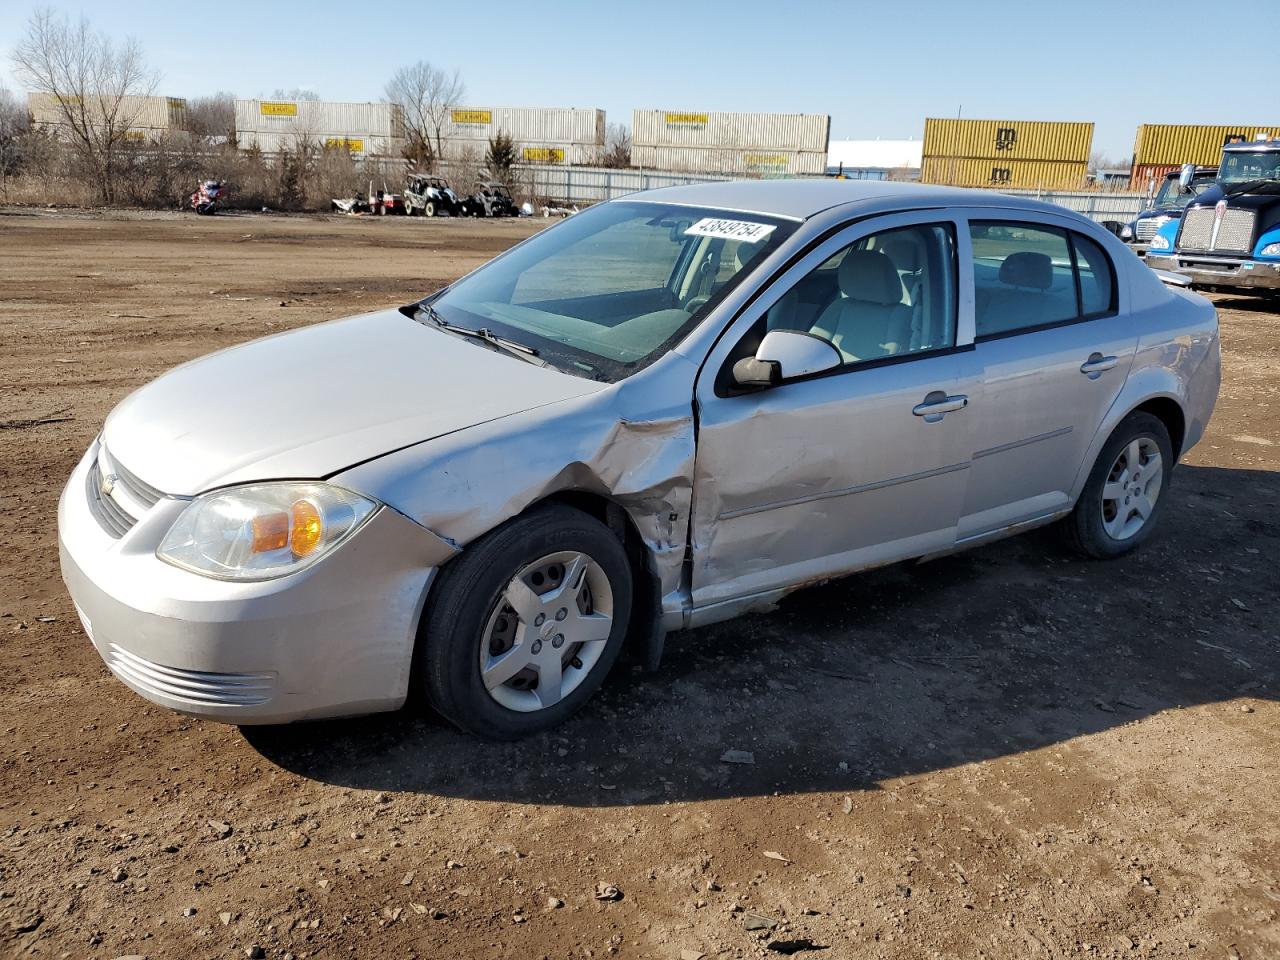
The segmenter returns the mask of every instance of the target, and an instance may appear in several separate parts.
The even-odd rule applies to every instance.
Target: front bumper
[[[1149,251],[1144,261],[1152,268],[1170,271],[1186,277],[1199,286],[1232,289],[1280,289],[1280,263],[1243,258],[1210,255],[1172,254],[1156,254]]]
[[[251,583],[218,581],[182,570],[156,558],[155,549],[187,501],[162,498],[120,537],[111,535],[90,511],[86,482],[99,448],[96,442],[73,472],[58,505],[61,572],[88,635],[115,677],[149,700],[183,713],[237,724],[270,723],[398,709],[406,699],[418,620],[436,568],[457,550],[396,511],[382,506],[352,539],[313,566],[280,579]]]

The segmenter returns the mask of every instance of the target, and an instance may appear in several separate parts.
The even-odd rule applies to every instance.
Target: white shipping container
[[[593,108],[460,107],[452,111],[444,135],[449,138],[487,140],[501,131],[509,135],[517,142],[561,142],[603,145],[605,120],[604,110]]]
[[[244,134],[301,134],[317,138],[326,136],[360,138],[400,138],[404,136],[403,114],[399,106],[386,103],[355,103],[310,101],[235,100],[235,110],[237,138],[244,141]]]
[[[774,149],[744,149],[736,147],[656,146],[637,145],[633,144],[630,164],[635,167],[700,174],[721,174],[755,176],[759,177],[821,175],[826,172],[827,156],[825,151],[801,151]]]
[[[564,142],[542,142],[516,141],[516,160],[520,163],[531,163],[578,166],[596,164],[600,159],[600,148],[593,144],[579,144]],[[467,155],[475,161],[483,161],[488,151],[489,140],[451,139],[444,142],[445,158],[453,161],[463,160]]]
[[[735,148],[749,150],[827,152],[830,122],[829,115],[642,110],[633,110],[632,140],[635,146],[664,147]]]
[[[338,148],[344,147],[357,156],[399,157],[405,144],[403,138],[348,134],[326,133],[321,134],[285,132],[246,132],[237,134],[238,147],[243,150],[256,147],[265,154],[275,154],[285,150],[296,152],[304,141],[314,146]]]
[[[581,165],[595,162],[604,145],[605,133],[605,115],[603,109],[585,108],[462,107],[451,111],[449,122],[442,132],[446,156],[458,157],[464,150],[483,157],[491,139],[502,133],[510,136],[515,143],[519,159],[526,162]]]
[[[79,116],[81,108],[90,123],[97,123],[110,111],[114,111],[118,123],[122,122],[132,132],[162,132],[186,129],[186,103],[184,99],[161,96],[126,96],[117,103],[114,99],[91,95],[85,98],[66,97],[62,105],[53,94],[28,93],[28,108],[36,126],[58,126],[66,123],[64,104]]]

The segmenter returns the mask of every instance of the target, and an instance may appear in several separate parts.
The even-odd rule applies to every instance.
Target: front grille
[[[138,518],[165,496],[162,492],[142,481],[120,465],[102,445],[95,461],[88,471],[86,482],[86,494],[91,513],[108,534],[118,540],[135,525]],[[111,492],[105,494],[102,489],[103,477],[113,477]]]
[[[123,537],[137,522],[136,518],[126,513],[112,497],[103,495],[101,490],[102,474],[99,465],[96,461],[88,471],[86,483],[86,493],[90,511],[106,532],[116,539]]]
[[[254,706],[271,700],[276,673],[210,673],[162,666],[125,650],[114,644],[109,644],[106,659],[109,668],[123,680],[144,691],[158,696],[185,701],[193,704],[219,706]]]
[[[1209,250],[1215,217],[1213,207],[1201,207],[1187,210],[1184,214],[1178,245],[1180,249],[1195,250]]]
[[[1224,213],[1213,248],[1217,251],[1240,253],[1249,253],[1252,249],[1252,240],[1256,215],[1255,211],[1242,209],[1228,208]]]
[[[1226,208],[1219,222],[1215,209],[1211,207],[1190,208],[1184,215],[1178,245],[1180,250],[1245,254],[1251,251],[1256,215],[1255,211],[1236,208]]]
[[[1151,217],[1142,219],[1137,222],[1135,233],[1136,239],[1141,242],[1148,242],[1154,237],[1161,227],[1165,225],[1171,218],[1170,217]]]
[[[118,485],[128,496],[148,509],[165,496],[162,492],[142,481],[125,468],[102,446],[99,453],[99,463],[101,467],[116,476]]]

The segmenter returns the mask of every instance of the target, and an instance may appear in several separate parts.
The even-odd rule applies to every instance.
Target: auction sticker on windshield
[[[748,243],[760,242],[775,229],[775,225],[719,218],[705,218],[695,223],[684,232],[688,236],[703,236],[737,240]]]

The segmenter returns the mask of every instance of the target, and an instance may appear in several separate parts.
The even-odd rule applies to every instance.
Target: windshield
[[[795,230],[796,224],[764,216],[641,202],[614,201],[590,208],[537,235],[438,295],[430,304],[446,322],[475,329],[483,328],[535,348],[542,359],[567,372],[613,382],[627,377],[657,359],[675,344],[761,260]]]
[[[1191,199],[1197,196],[1214,183],[1214,177],[1211,173],[1207,175],[1196,175],[1189,187],[1190,192],[1186,193],[1182,192],[1176,178],[1168,178],[1163,182],[1154,202],[1154,208],[1162,210],[1181,210],[1188,204]]]
[[[1224,151],[1218,175],[1218,183],[1229,184],[1261,179],[1280,180],[1280,149],[1251,151]]]

